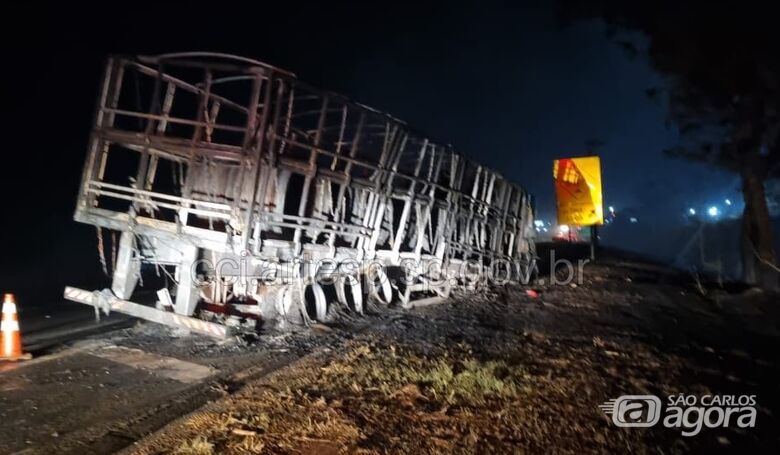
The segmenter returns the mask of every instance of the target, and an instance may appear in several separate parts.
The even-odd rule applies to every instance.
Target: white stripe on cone
[[[0,322],[0,331],[4,332],[5,336],[10,338],[10,334],[15,331],[19,331],[20,329],[18,320],[9,320]]]

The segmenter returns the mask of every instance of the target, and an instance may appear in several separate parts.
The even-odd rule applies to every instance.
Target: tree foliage
[[[778,134],[780,127],[778,82],[780,78],[780,40],[775,35],[776,16],[766,7],[748,2],[733,2],[646,0],[624,1],[614,0],[572,1],[563,0],[564,10],[569,18],[602,17],[608,25],[612,39],[631,54],[645,54],[656,70],[667,79],[663,92],[656,88],[648,88],[648,96],[659,98],[660,94],[668,105],[669,120],[678,128],[685,141],[670,153],[692,159],[707,162],[738,172],[749,166],[763,178],[779,175],[780,149]],[[638,31],[647,37],[646,48],[642,49],[643,42],[625,37],[627,31]]]
[[[665,79],[664,88],[648,88],[648,96],[661,99],[668,105],[668,121],[677,127],[682,139],[680,145],[667,152],[673,155],[709,163],[735,172],[741,177],[745,208],[743,215],[743,277],[746,281],[770,288],[779,288],[772,226],[767,203],[765,181],[780,176],[780,94],[777,89],[780,78],[780,40],[775,35],[776,16],[770,4],[728,0],[724,2],[668,0],[561,0],[565,16],[569,19],[600,17],[607,23],[609,37],[632,55],[646,55],[653,66]],[[644,38],[633,39],[638,31]]]

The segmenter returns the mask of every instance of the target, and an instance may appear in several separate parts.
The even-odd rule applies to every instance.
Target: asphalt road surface
[[[19,305],[19,316],[24,350],[38,356],[46,353],[65,343],[132,324],[132,320],[128,317],[118,313],[108,315],[100,314],[100,321],[96,320],[94,309],[86,305],[62,300],[58,304],[47,306],[27,306]],[[9,367],[6,365],[0,365],[0,370]]]

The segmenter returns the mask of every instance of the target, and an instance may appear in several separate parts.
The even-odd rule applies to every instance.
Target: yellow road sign
[[[584,226],[589,225],[598,225],[603,224],[603,215],[601,177],[600,158],[596,156],[587,157],[560,159],[554,161],[553,170],[556,191],[558,220],[559,224]]]

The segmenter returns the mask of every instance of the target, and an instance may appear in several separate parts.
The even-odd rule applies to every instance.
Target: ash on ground
[[[408,311],[387,310],[366,318],[360,331],[349,322],[304,333],[270,336],[269,341],[312,352],[296,362],[247,383],[140,442],[131,451],[138,453],[311,453],[469,453],[529,451],[567,453],[751,450],[777,453],[780,370],[776,350],[780,336],[777,296],[756,290],[735,290],[697,285],[688,275],[656,265],[626,260],[605,260],[585,267],[584,277],[574,285],[525,287],[509,286],[456,295],[445,303]],[[695,437],[681,436],[680,430],[657,425],[651,428],[617,428],[598,406],[622,395],[651,394],[663,398],[680,393],[690,395],[755,395],[758,409],[755,428],[705,428]]]

